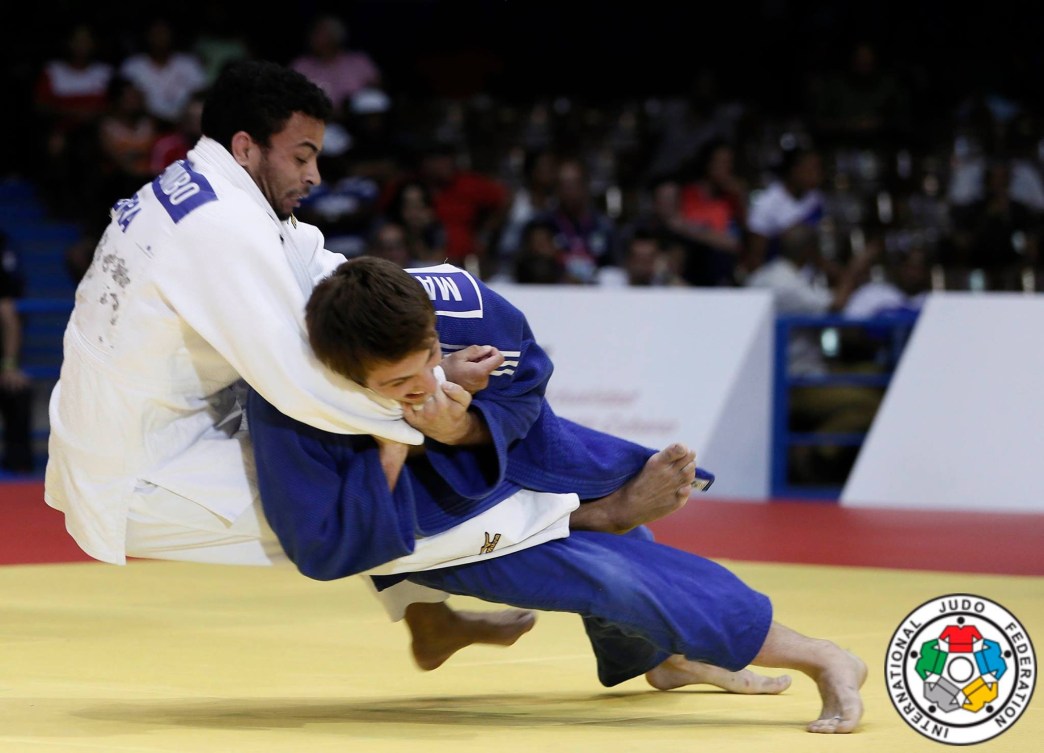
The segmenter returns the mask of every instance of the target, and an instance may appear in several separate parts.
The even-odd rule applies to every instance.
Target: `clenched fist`
[[[474,394],[488,386],[490,374],[504,363],[505,357],[496,347],[488,345],[472,345],[444,357],[441,364],[448,380],[460,386],[470,394]]]

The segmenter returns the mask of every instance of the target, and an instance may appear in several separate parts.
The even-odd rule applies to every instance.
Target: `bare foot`
[[[638,526],[663,517],[681,508],[688,500],[692,492],[691,485],[695,476],[695,453],[681,444],[675,443],[650,456],[641,472],[622,487],[608,496],[583,504],[571,515],[570,524],[573,529],[604,531],[612,533],[625,533]]]
[[[510,609],[494,612],[454,611],[444,603],[415,603],[406,607],[405,620],[411,632],[411,649],[415,662],[421,670],[429,671],[438,668],[457,651],[472,644],[484,644],[510,646],[534,626],[537,617],[530,610]]]
[[[819,718],[809,724],[807,730],[814,733],[833,734],[849,733],[855,730],[863,714],[863,706],[859,690],[867,678],[867,668],[865,663],[853,654],[834,645],[835,656],[831,657],[826,666],[815,678],[823,703],[822,710]]]
[[[779,694],[791,686],[791,679],[789,675],[770,677],[758,674],[748,669],[732,672],[716,666],[700,662],[688,660],[679,655],[674,655],[644,675],[651,686],[660,690],[668,690],[688,685],[699,684],[710,684],[732,693],[745,694]]]

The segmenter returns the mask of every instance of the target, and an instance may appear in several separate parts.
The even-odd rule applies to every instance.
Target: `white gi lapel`
[[[314,282],[307,266],[307,260],[311,258],[313,249],[303,249],[299,247],[297,242],[300,234],[294,232],[297,220],[291,216],[290,220],[285,223],[280,223],[284,252],[296,280],[300,286],[306,300],[310,297]]]
[[[307,255],[303,257],[293,238],[294,234],[288,224],[279,220],[271,206],[249,175],[223,146],[211,138],[205,136],[200,138],[188,157],[190,163],[199,160],[204,162],[212,169],[219,173],[252,198],[268,215],[280,237],[286,257],[294,277],[306,298],[310,295],[313,285],[306,263]]]

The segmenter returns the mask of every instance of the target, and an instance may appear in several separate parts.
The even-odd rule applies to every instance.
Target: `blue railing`
[[[52,313],[67,314],[71,313],[73,306],[73,300],[65,298],[27,298],[16,301],[16,307],[19,312],[23,314],[40,313]]]
[[[791,448],[799,446],[824,446],[859,447],[865,439],[866,432],[837,433],[792,431],[791,426],[791,389],[798,387],[823,388],[854,386],[887,389],[903,350],[916,322],[916,313],[904,312],[899,314],[869,318],[854,318],[837,315],[815,316],[779,316],[776,321],[774,351],[772,456],[771,461],[771,493],[773,498],[837,500],[844,485],[797,483],[791,480],[790,467]],[[790,373],[789,347],[796,330],[811,330],[820,334],[829,330],[837,331],[845,328],[856,328],[874,334],[879,345],[874,371],[868,372],[831,371],[824,375],[810,376]],[[828,366],[831,362],[829,354],[823,353]]]
[[[51,384],[58,379],[62,360],[62,339],[66,323],[74,305],[71,298],[27,298],[16,301],[16,308],[22,318],[23,330],[20,364],[21,368],[32,380],[36,391],[50,389]],[[41,416],[34,410],[31,438],[34,448],[34,458],[35,472],[30,475],[0,471],[0,481],[42,477],[47,458],[46,450],[49,428],[45,415]],[[45,401],[36,405],[47,405]]]
[[[16,307],[23,320],[23,338],[21,362],[22,369],[34,380],[52,380],[58,378],[62,357],[62,337],[68,317],[72,310],[73,302],[71,298],[27,298],[16,301]]]

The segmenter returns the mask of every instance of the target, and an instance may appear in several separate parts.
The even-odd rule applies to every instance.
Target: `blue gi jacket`
[[[558,493],[576,492],[583,500],[607,495],[638,473],[655,450],[585,427],[555,415],[544,396],[554,365],[537,342],[522,312],[475,277],[451,265],[409,270],[430,295],[437,313],[436,327],[444,355],[472,344],[494,345],[506,355],[505,363],[492,375],[488,386],[474,396],[471,406],[483,415],[493,443],[481,448],[450,446],[427,439],[425,456],[410,459],[392,493],[381,468],[376,442],[368,436],[331,434],[285,416],[254,392],[248,398],[248,423],[253,442],[261,500],[265,515],[291,560],[307,576],[325,581],[357,573],[412,552],[416,535],[434,535],[482,512],[522,488]]]

